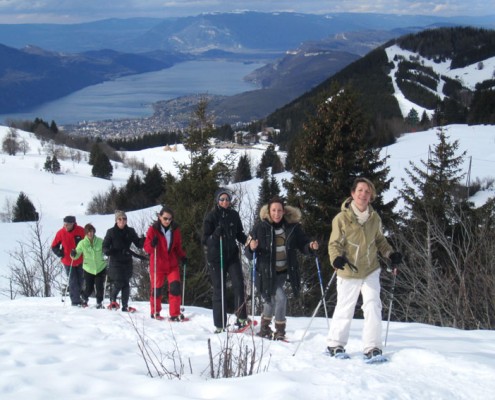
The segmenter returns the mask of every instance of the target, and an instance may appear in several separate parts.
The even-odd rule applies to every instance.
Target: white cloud
[[[0,2],[0,23],[67,23],[80,22],[110,18],[155,17],[161,18],[194,15],[206,12],[226,12],[238,10],[250,10],[267,12],[274,11],[287,11],[307,13],[364,12],[380,13],[421,14],[433,14],[441,16],[467,15],[486,15],[486,10],[494,9],[491,0],[473,0],[468,3],[463,0],[435,1],[384,0],[373,2],[368,0],[342,1],[333,0],[329,1],[263,0],[238,1],[224,0],[163,1],[159,0],[87,0],[80,2],[69,0],[52,1],[7,0]]]

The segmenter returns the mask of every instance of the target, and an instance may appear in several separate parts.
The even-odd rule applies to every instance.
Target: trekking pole
[[[105,270],[105,275],[104,290],[103,295],[102,306],[104,305],[104,301],[106,296],[106,292],[108,276],[108,272],[106,271]]]
[[[389,305],[388,316],[386,330],[385,338],[384,343],[384,347],[388,346],[387,345],[387,342],[389,329],[389,325],[391,317],[392,308],[394,296],[395,287],[396,283],[397,271],[397,267],[396,267],[391,271],[393,275],[393,280],[392,285],[389,296],[390,300]]]
[[[184,262],[183,267],[183,282],[182,293],[182,297],[181,312],[184,312],[184,303],[185,291],[186,273],[186,268],[187,264],[188,263]]]
[[[221,234],[220,237],[220,271],[221,277],[220,275],[221,283],[221,292],[222,312],[222,329],[225,329],[225,317],[224,296],[224,286],[223,265],[223,239]]]
[[[328,312],[327,311],[326,301],[324,299],[324,291],[322,278],[321,273],[320,265],[318,256],[315,256],[315,258],[317,269],[319,280],[321,292],[325,314],[327,324],[327,328],[329,328]]]
[[[325,300],[326,295],[336,275],[336,271],[334,271],[334,272],[326,287],[321,299],[320,300],[318,304],[313,313],[309,323],[305,330],[301,339],[293,354],[294,357],[300,346],[303,341],[305,336],[311,325],[313,320],[319,309],[321,305]]]
[[[73,259],[71,257],[71,262],[70,264],[68,276],[67,283],[66,287],[65,287],[63,299],[64,305],[65,307],[65,302],[67,294],[68,287],[70,286],[70,280],[72,268],[73,263]]]
[[[256,255],[256,251],[254,251],[253,254],[253,260],[252,275],[251,300],[252,304],[251,305],[252,311],[253,323],[254,325],[255,309],[255,283],[256,263],[257,262]]]
[[[157,265],[157,248],[155,245],[154,249],[153,276],[153,292],[152,290],[153,296],[154,307],[153,314],[154,319],[157,315],[156,308],[157,310],[157,292],[156,283],[157,279],[156,275]]]

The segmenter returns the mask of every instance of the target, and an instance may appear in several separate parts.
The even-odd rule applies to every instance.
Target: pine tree
[[[214,202],[214,193],[218,189],[217,172],[213,164],[215,159],[206,145],[205,139],[209,134],[211,127],[211,116],[206,112],[205,103],[201,101],[192,114],[188,142],[188,146],[190,153],[190,163],[177,165],[179,170],[177,179],[168,173],[165,178],[165,185],[167,189],[162,199],[164,203],[174,209],[175,217],[180,226],[183,237],[183,245],[187,252],[188,260],[187,270],[188,276],[186,285],[186,302],[194,301],[194,305],[211,307],[211,287],[202,243],[203,220]]]
[[[98,177],[106,179],[110,179],[113,173],[113,168],[107,155],[103,152],[95,155],[94,163],[92,169],[92,176]]]
[[[411,169],[405,169],[411,183],[407,183],[405,179],[401,179],[404,187],[399,191],[412,218],[425,221],[428,214],[437,216],[444,223],[448,223],[449,217],[447,212],[450,205],[459,204],[459,189],[463,176],[460,167],[466,152],[456,155],[459,145],[458,141],[450,142],[445,130],[440,127],[437,131],[438,142],[430,153],[427,161],[421,160],[422,168],[410,162]]]
[[[53,155],[51,162],[51,172],[56,173],[60,172],[61,168],[60,162],[58,160],[56,156],[57,155]]]
[[[391,179],[387,178],[389,168],[385,166],[386,159],[380,157],[379,149],[372,148],[369,144],[369,124],[361,108],[355,92],[349,87],[341,90],[334,85],[330,96],[319,104],[315,116],[308,121],[293,152],[294,158],[291,162],[294,173],[291,181],[285,184],[288,190],[289,203],[301,208],[304,214],[306,231],[321,238],[321,243],[325,243],[330,235],[331,221],[340,210],[341,204],[350,194],[350,189],[355,177],[366,177],[374,183],[378,196],[372,206],[381,214],[385,224],[393,218],[392,209],[396,202],[383,204],[382,193],[390,187]]]
[[[52,160],[49,155],[48,157],[47,155],[44,165],[44,170],[48,172],[52,172]]]
[[[143,186],[143,190],[147,198],[150,205],[156,204],[160,196],[164,193],[165,189],[165,181],[162,175],[162,172],[156,163],[152,168],[148,170],[145,176]]]
[[[247,154],[244,154],[240,156],[238,164],[235,172],[234,179],[234,183],[247,181],[252,179],[251,169],[251,165],[250,160]]]
[[[284,170],[284,166],[275,150],[275,146],[271,143],[267,148],[263,154],[259,165],[257,169],[256,177],[262,178],[266,172],[268,168],[271,168],[273,174],[283,172]]]
[[[269,169],[264,175],[260,186],[258,192],[257,210],[256,215],[256,219],[259,219],[259,211],[263,205],[267,204],[271,198],[275,197],[280,195],[280,187],[277,181],[270,172]]]
[[[40,218],[33,204],[29,198],[22,191],[18,197],[16,203],[13,208],[13,217],[12,222],[17,222],[36,221]]]

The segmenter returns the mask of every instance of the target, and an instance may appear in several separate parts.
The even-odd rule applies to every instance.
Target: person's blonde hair
[[[362,177],[360,177],[355,179],[351,188],[351,193],[355,192],[356,188],[359,183],[366,183],[371,191],[371,195],[370,202],[374,201],[376,197],[376,190],[374,185],[369,179]]]

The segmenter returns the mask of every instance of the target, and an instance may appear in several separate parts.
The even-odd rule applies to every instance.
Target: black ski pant
[[[230,276],[234,298],[234,312],[239,319],[247,319],[247,314],[244,290],[244,281],[241,263],[239,258],[234,258],[223,264],[223,295],[224,313],[223,318],[224,324],[222,324],[222,288],[221,267],[220,263],[209,262],[209,268],[210,276],[213,288],[212,307],[213,305],[213,317],[215,328],[223,328],[227,325],[226,310],[226,282],[227,274]]]
[[[103,300],[104,290],[104,286],[106,274],[106,270],[105,269],[98,273],[99,274],[94,275],[84,270],[84,284],[83,299],[87,302],[91,294],[95,289],[95,293],[97,304],[101,304]]]
[[[110,301],[115,302],[120,291],[121,293],[121,307],[127,307],[130,294],[130,285],[128,279],[118,279],[112,281],[112,288],[110,297]]]

